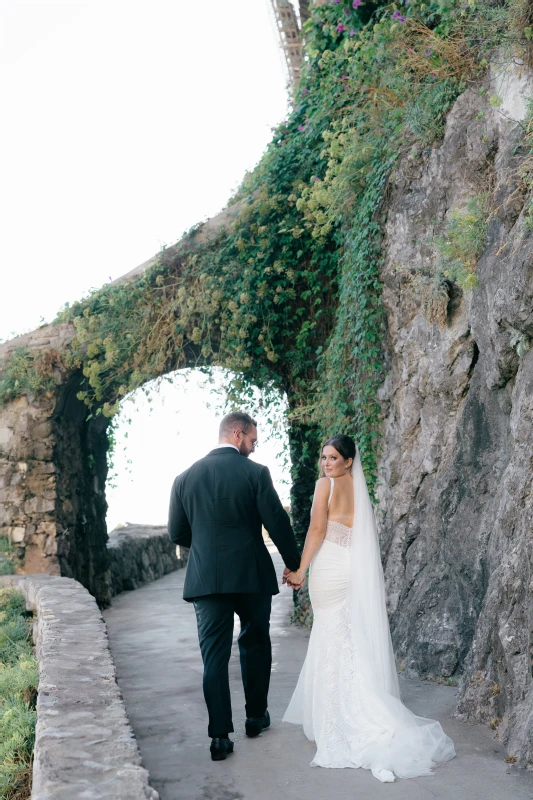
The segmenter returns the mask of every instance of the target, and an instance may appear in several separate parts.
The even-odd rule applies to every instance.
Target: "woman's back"
[[[330,478],[331,485],[328,512],[328,521],[331,522],[339,523],[349,528],[353,527],[354,507],[354,500],[353,481],[351,473],[336,479]]]
[[[349,548],[351,543],[354,512],[354,501],[353,482],[350,474],[347,479],[343,476],[336,479],[330,478],[331,485],[328,503],[328,511],[325,540],[345,548]]]

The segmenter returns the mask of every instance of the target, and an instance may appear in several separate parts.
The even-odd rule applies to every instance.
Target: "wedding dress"
[[[385,602],[384,581],[374,514],[357,449],[353,468],[355,513],[352,528],[328,519],[325,537],[311,564],[309,575],[309,590],[314,618],[307,654],[295,691],[283,719],[288,722],[302,725],[307,738],[316,743],[317,751],[311,765],[332,768],[367,768],[381,782],[391,782],[395,779],[432,775],[434,766],[455,757],[454,745],[437,721],[416,716],[401,703]],[[334,479],[330,478],[331,486],[328,509],[334,489]]]

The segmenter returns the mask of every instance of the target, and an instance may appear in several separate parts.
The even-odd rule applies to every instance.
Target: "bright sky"
[[[162,244],[172,244],[193,224],[221,210],[247,170],[254,168],[271,136],[271,128],[284,118],[287,108],[285,81],[277,40],[269,17],[268,0],[203,0],[200,4],[173,0],[0,0],[0,100],[3,113],[0,140],[2,234],[0,240],[0,339],[7,339],[52,319],[59,308],[135,267],[157,252]],[[171,478],[207,451],[216,439],[216,414],[206,407],[210,396],[194,380],[164,389],[165,403],[155,396],[152,415],[140,406],[126,440],[119,428],[119,454],[125,444],[132,463],[131,477],[119,476],[119,488],[110,492],[109,521],[164,522]],[[270,466],[281,491],[282,470],[275,464],[274,451],[263,446],[256,457]]]

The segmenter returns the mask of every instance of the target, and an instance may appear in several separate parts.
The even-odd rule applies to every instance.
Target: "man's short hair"
[[[234,411],[224,417],[221,421],[219,431],[219,438],[230,437],[234,431],[239,429],[247,433],[251,426],[257,426],[257,422],[247,413],[239,411]]]

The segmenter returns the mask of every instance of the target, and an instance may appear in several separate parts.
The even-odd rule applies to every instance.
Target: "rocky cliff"
[[[407,673],[460,681],[459,712],[495,727],[521,765],[533,764],[533,584],[532,580],[533,506],[533,350],[528,349],[533,333],[533,245],[524,183],[520,178],[528,152],[523,141],[529,78],[515,66],[506,69],[496,64],[486,79],[459,96],[449,115],[443,140],[419,156],[403,159],[391,179],[382,280],[388,327],[387,355],[388,375],[379,395],[383,411],[383,443],[378,491],[382,539],[394,639],[398,657]],[[453,213],[467,210],[469,200],[483,195],[488,213],[485,242],[476,267],[478,286],[463,294],[454,283],[442,281],[443,316],[432,325],[413,291],[413,275],[424,276],[434,271],[438,255],[435,244]]]

